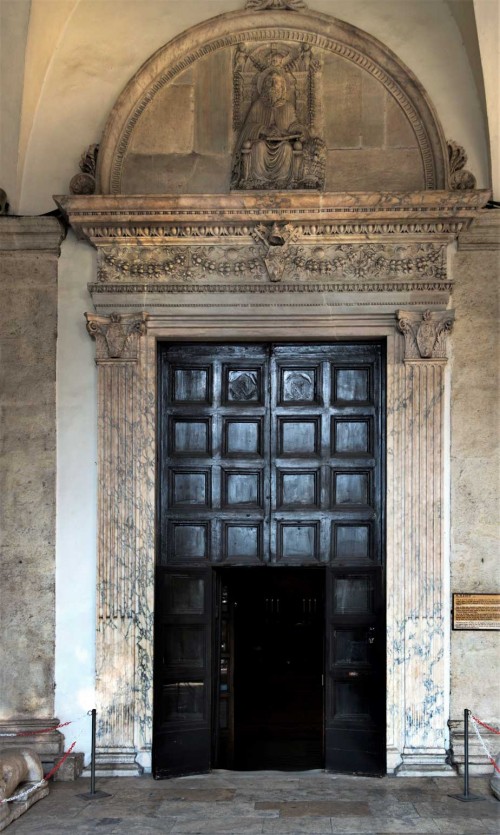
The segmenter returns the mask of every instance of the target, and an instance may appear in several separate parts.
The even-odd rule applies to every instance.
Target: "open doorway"
[[[219,651],[216,655],[217,674],[215,678],[218,693],[214,701],[216,707],[214,753],[216,766],[245,770],[276,769],[300,770],[324,767],[324,695],[325,572],[321,569],[293,568],[232,568],[218,572]]]

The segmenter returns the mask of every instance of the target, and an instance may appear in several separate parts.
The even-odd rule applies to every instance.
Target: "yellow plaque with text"
[[[453,629],[458,630],[500,630],[500,594],[465,594],[455,593],[453,596]]]

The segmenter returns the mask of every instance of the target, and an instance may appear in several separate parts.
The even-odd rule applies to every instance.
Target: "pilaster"
[[[19,217],[1,216],[0,221],[0,349],[2,358],[0,396],[2,451],[0,462],[0,493],[2,497],[2,527],[0,599],[0,631],[9,639],[0,641],[0,747],[23,744],[35,748],[46,766],[50,766],[62,751],[64,740],[57,728],[59,721],[54,715],[55,568],[56,378],[57,294],[57,261],[64,230],[55,217]]]
[[[96,685],[98,720],[97,765],[98,773],[117,776],[123,774],[140,773],[141,768],[136,762],[135,726],[136,704],[135,678],[138,614],[137,599],[138,595],[136,561],[138,532],[137,473],[138,441],[140,421],[139,342],[146,329],[146,314],[113,314],[109,316],[86,315],[88,332],[96,340],[96,362],[98,370],[98,533],[96,671]]]
[[[401,412],[399,427],[401,442],[399,446],[402,514],[401,548],[403,617],[400,622],[400,652],[404,662],[404,708],[402,734],[402,764],[398,772],[401,776],[405,775],[453,773],[446,762],[446,748],[448,675],[447,658],[449,639],[449,613],[444,550],[445,535],[444,492],[445,452],[444,443],[444,407],[446,352],[446,335],[451,332],[454,316],[453,311],[426,311],[422,314],[399,310],[397,314],[398,326],[405,339],[403,361],[399,367],[397,407]]]

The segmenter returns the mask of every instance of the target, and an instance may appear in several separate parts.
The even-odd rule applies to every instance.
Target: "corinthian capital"
[[[423,360],[446,359],[446,337],[452,330],[454,319],[454,311],[433,311],[427,310],[423,314],[409,311],[398,310],[396,314],[398,321],[398,328],[403,333],[405,340],[405,360]]]
[[[103,316],[85,313],[88,334],[96,340],[96,361],[124,360],[135,362],[138,356],[138,341],[140,336],[146,332],[146,322],[148,317],[147,313],[131,314],[122,314],[113,313],[108,316]]]

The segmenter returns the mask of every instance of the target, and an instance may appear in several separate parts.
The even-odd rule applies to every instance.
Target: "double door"
[[[323,600],[321,755],[325,768],[347,772],[380,773],[384,770],[385,716],[383,533],[383,369],[381,345],[367,344],[200,345],[162,345],[159,355],[159,539],[156,593],[153,769],[157,777],[206,770],[216,765],[221,735],[221,691],[230,685],[222,680],[220,632],[223,582],[245,568],[257,600],[260,586],[272,583],[273,572],[291,571],[289,585],[305,582],[304,569],[322,574]],[[263,614],[258,606],[240,630],[234,657],[244,669],[245,637],[263,630]],[[233,715],[241,715],[245,689],[237,669],[231,680]],[[259,767],[258,745],[251,758],[253,768]],[[251,704],[246,706],[247,726],[252,727]],[[241,751],[233,750],[234,763],[241,761]],[[277,669],[284,660],[277,655]]]

